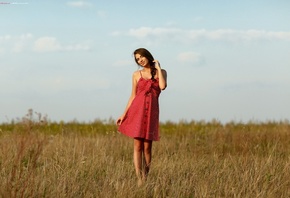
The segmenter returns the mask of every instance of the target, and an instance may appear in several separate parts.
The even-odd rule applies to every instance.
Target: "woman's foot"
[[[137,186],[138,184],[138,187],[142,186],[144,182],[140,177],[138,180]]]

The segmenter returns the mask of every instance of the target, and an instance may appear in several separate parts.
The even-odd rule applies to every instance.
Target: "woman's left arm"
[[[166,70],[162,69],[161,69],[159,61],[155,60],[153,62],[155,63],[155,67],[158,73],[159,82],[159,86],[161,90],[164,90],[167,86],[167,74]]]

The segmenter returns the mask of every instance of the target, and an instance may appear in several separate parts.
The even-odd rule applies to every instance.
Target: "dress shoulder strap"
[[[142,73],[141,70],[139,70],[140,74],[141,78],[142,77]]]

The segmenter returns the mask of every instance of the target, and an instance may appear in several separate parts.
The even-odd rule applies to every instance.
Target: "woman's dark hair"
[[[156,72],[155,63],[153,61],[154,59],[152,55],[147,49],[143,48],[138,48],[140,49],[136,49],[133,54],[134,54],[134,58],[136,63],[138,64],[138,62],[135,57],[136,54],[140,54],[142,56],[147,58],[149,62],[151,71],[151,80],[155,80],[154,79]]]

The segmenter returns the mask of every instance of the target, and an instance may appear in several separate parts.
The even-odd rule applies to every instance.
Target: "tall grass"
[[[286,122],[248,123],[247,124],[235,123],[222,124],[216,121],[209,122],[195,121],[188,122],[182,121],[178,123],[168,122],[161,124],[161,141],[153,144],[153,158],[148,180],[143,186],[138,187],[132,159],[133,145],[132,139],[126,137],[116,132],[116,127],[113,120],[103,121],[98,120],[89,124],[73,122],[69,123],[50,123],[38,117],[34,119],[32,114],[19,121],[0,125],[0,197],[290,197],[290,124]]]

